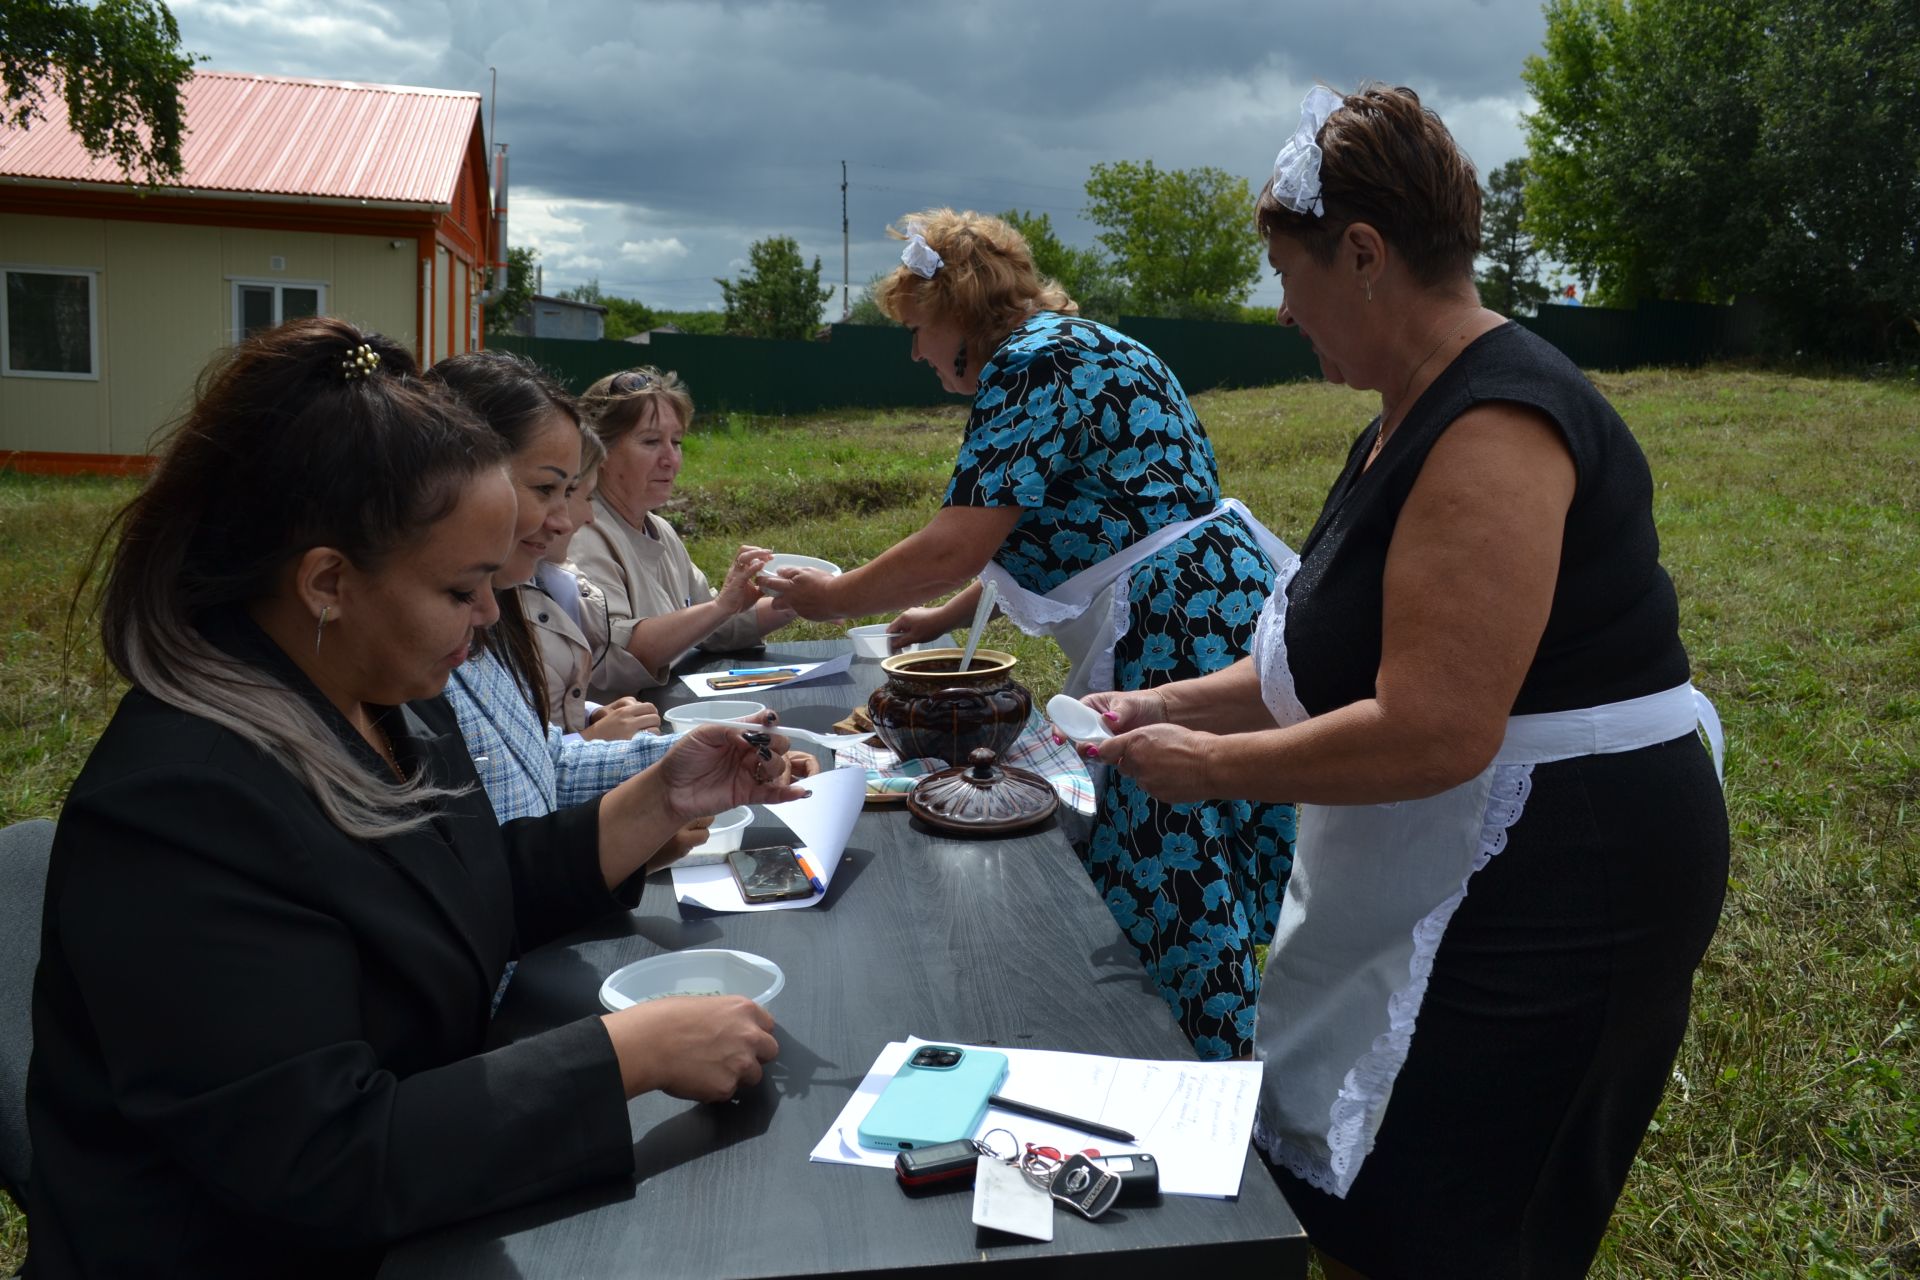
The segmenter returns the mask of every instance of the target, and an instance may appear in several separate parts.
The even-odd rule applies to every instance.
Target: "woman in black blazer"
[[[776,1050],[767,1013],[743,998],[668,999],[589,1019],[482,1054],[493,984],[508,958],[635,899],[641,875],[680,852],[670,837],[691,815],[795,797],[781,757],[718,725],[694,732],[661,762],[588,806],[498,826],[439,689],[498,606],[486,583],[512,540],[514,501],[495,436],[416,376],[407,351],[338,321],[315,318],[250,339],[212,372],[144,492],[123,512],[100,607],[107,654],[133,685],[67,798],[48,877],[27,1100],[33,1150],[30,1277],[370,1275],[390,1239],[632,1170],[626,1099],[648,1089],[715,1101],[756,1080]]]

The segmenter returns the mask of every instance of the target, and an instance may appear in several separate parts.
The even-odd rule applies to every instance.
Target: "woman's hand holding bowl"
[[[716,595],[716,600],[731,614],[736,614],[753,606],[761,596],[761,591],[754,581],[761,568],[775,553],[766,548],[744,545],[739,548]]]
[[[835,621],[847,616],[830,601],[831,587],[837,576],[820,569],[792,566],[786,566],[776,572],[782,583],[776,592],[781,605],[794,611],[798,616],[816,621]]]
[[[698,724],[680,738],[657,765],[671,798],[676,820],[683,823],[743,804],[774,804],[800,798],[808,793],[792,784],[791,764],[786,755],[791,744],[784,736],[743,729],[736,725]]]
[[[944,619],[945,606],[909,608],[897,616],[887,627],[887,636],[891,651],[897,653],[916,644],[948,638],[949,628]]]
[[[714,815],[706,815],[695,819],[680,827],[661,849],[648,859],[644,869],[645,873],[650,874],[668,867],[705,842],[709,835]]]

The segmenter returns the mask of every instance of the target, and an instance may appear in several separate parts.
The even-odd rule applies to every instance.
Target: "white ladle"
[[[972,622],[962,660],[958,669],[960,673],[968,672],[984,627],[997,600],[997,584],[988,581],[983,587]]]
[[[1046,714],[1055,726],[1072,741],[1084,743],[1102,742],[1114,736],[1101,714],[1084,703],[1064,693],[1051,698],[1046,707]]]

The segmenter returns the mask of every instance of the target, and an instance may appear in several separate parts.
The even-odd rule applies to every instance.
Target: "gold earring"
[[[319,654],[325,626],[330,612],[330,606],[323,606],[316,629],[314,652],[316,656]]]
[[[1363,284],[1365,288],[1365,301],[1370,304],[1373,298],[1370,278],[1363,277]]]

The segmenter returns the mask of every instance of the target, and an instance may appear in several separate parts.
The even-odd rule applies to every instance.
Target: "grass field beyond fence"
[[[1920,1274],[1920,568],[1920,393],[1907,386],[1740,372],[1635,373],[1597,378],[1638,435],[1652,462],[1664,560],[1676,583],[1697,683],[1714,698],[1727,724],[1734,853],[1725,917],[1698,979],[1691,1032],[1594,1274],[1606,1277],[1886,1277]],[[739,539],[858,564],[921,523],[937,504],[963,420],[956,408],[700,423],[690,438],[680,520],[697,560],[713,571]],[[120,694],[84,629],[72,656],[60,649],[68,601],[86,549],[131,483],[0,476],[0,821],[52,815]],[[1291,542],[1301,539],[1372,404],[1362,395],[1314,383],[1200,396],[1226,485]],[[1022,678],[1044,697],[1063,674],[1052,649],[997,622],[991,641],[1020,655]],[[0,1201],[0,1275],[17,1263],[26,1231],[11,1205]]]

